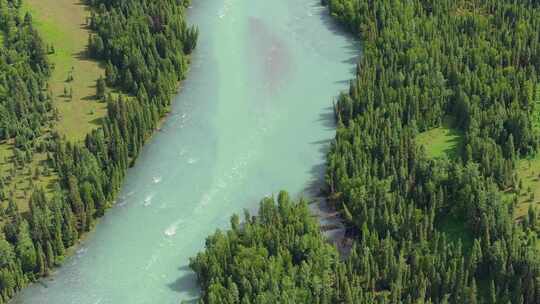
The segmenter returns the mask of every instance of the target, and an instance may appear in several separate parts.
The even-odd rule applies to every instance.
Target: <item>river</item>
[[[135,303],[177,303],[181,300],[193,300],[198,294],[195,277],[188,267],[189,258],[203,248],[206,236],[219,228],[227,228],[230,215],[244,209],[255,210],[261,198],[284,189],[297,196],[316,188],[323,174],[325,151],[334,135],[332,101],[339,91],[348,89],[348,80],[353,77],[354,65],[359,49],[358,43],[340,32],[317,0],[195,0],[188,14],[190,22],[200,27],[200,41],[193,57],[191,70],[162,129],[147,143],[134,168],[130,169],[118,201],[77,249],[52,276],[25,289],[12,303],[81,304]]]

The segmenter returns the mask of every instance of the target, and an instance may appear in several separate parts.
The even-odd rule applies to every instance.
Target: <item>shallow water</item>
[[[323,172],[325,150],[334,133],[333,124],[332,101],[339,91],[347,88],[359,49],[358,43],[338,31],[317,0],[207,0],[195,2],[189,12],[190,21],[198,25],[201,33],[198,48],[194,55],[191,70],[164,126],[145,147],[134,168],[130,170],[117,205],[107,213],[95,230],[53,276],[24,290],[14,303],[94,304],[117,303],[175,303],[196,298],[198,293],[195,277],[188,267],[189,259],[203,247],[206,236],[218,228],[225,228],[232,213],[247,209],[254,210],[262,197],[286,189],[295,195],[315,190]]]

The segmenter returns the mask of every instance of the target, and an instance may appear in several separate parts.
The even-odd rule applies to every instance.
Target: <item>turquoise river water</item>
[[[115,207],[111,209],[77,250],[54,275],[25,289],[13,302],[55,304],[178,303],[182,300],[192,301],[199,294],[195,276],[188,267],[189,258],[203,248],[206,236],[219,228],[227,228],[230,215],[244,209],[255,210],[260,198],[285,189],[296,195],[306,194],[320,182],[324,167],[325,150],[334,134],[332,102],[339,91],[347,89],[359,48],[358,43],[337,30],[319,0],[195,0],[188,13],[190,22],[198,25],[201,33],[198,47],[193,57],[192,68],[162,129],[147,143],[134,168],[130,170],[121,194]]]

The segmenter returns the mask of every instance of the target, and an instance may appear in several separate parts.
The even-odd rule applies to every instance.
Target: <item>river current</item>
[[[193,56],[191,70],[174,102],[173,110],[161,129],[145,146],[134,167],[130,170],[117,203],[98,224],[96,228],[53,275],[25,289],[13,303],[75,304],[117,304],[178,303],[182,300],[193,301],[199,295],[195,276],[188,267],[189,258],[203,248],[206,236],[219,228],[227,228],[230,216],[245,209],[255,211],[260,199],[284,189],[296,196],[316,191],[324,173],[325,152],[334,134],[332,102],[339,92],[348,88],[348,82],[353,76],[359,45],[338,29],[318,0],[195,0],[188,13],[190,23],[198,25],[200,32],[199,45]]]

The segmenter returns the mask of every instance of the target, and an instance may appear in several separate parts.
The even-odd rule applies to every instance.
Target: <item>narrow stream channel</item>
[[[318,0],[194,0],[189,13],[190,22],[200,27],[200,40],[189,75],[176,99],[172,112],[161,131],[146,145],[134,168],[130,170],[117,205],[107,213],[95,230],[53,276],[24,290],[13,303],[81,304],[130,303],[177,303],[181,300],[193,300],[199,294],[194,275],[188,267],[189,259],[203,247],[206,236],[218,228],[225,228],[232,213],[246,209],[254,210],[262,197],[285,189],[298,196],[315,187],[323,172],[325,148],[334,135],[332,101],[340,90],[348,89],[348,80],[352,78],[359,45],[337,29]]]

